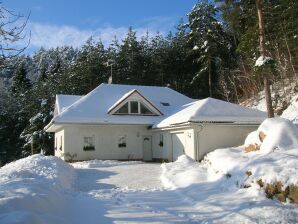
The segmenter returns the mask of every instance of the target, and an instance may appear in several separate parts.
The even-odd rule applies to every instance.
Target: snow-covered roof
[[[68,107],[74,103],[82,97],[83,96],[73,95],[62,95],[58,94],[60,95],[56,95],[56,102],[58,113],[59,115],[62,112]]]
[[[154,125],[154,127],[161,128],[183,123],[192,122],[254,122],[259,123],[263,121],[266,117],[266,113],[258,110],[254,109],[247,108],[239,105],[216,99],[212,98],[207,98],[205,99],[196,101],[189,104],[183,106],[179,112],[175,113],[158,123]]]
[[[47,129],[53,124],[76,124],[124,124],[147,125],[153,125],[154,128],[160,128],[172,126],[178,124],[192,122],[250,122],[261,123],[266,117],[266,113],[253,109],[246,108],[238,105],[215,99],[209,98],[202,100],[194,100],[167,87],[144,86],[128,85],[106,84],[102,84],[84,96],[68,96],[58,95],[57,99],[59,106],[60,113],[54,117],[50,124],[45,128]],[[135,91],[140,94],[160,111],[162,115],[158,116],[143,116],[110,114],[109,111],[122,100],[128,96]]]
[[[162,119],[170,115],[179,108],[186,104],[193,102],[194,100],[167,87],[144,86],[128,85],[106,84],[102,84],[86,95],[78,98],[79,99],[61,112],[61,113],[54,117],[51,123],[68,123],[101,124],[141,124],[150,125],[154,124],[157,120]],[[129,94],[132,90],[137,90],[140,94],[155,106],[163,115],[157,116],[152,116],[116,115],[108,114],[109,109],[125,95]]]

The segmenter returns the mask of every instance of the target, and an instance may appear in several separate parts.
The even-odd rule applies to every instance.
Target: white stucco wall
[[[198,155],[197,159],[200,160],[208,153],[216,149],[236,146],[243,145],[246,137],[249,133],[257,129],[259,125],[241,125],[241,126],[225,124],[205,124],[201,128],[198,124],[195,129],[197,137],[196,147],[198,151]]]
[[[146,126],[135,126],[113,125],[69,125],[64,127],[65,147],[65,153],[77,154],[77,156],[73,159],[78,160],[103,159],[117,159],[121,160],[134,159],[143,159],[143,135],[149,135],[152,133],[149,133]],[[84,137],[91,137],[94,136],[95,151],[83,151],[84,143]],[[126,135],[126,142],[127,144],[125,148],[119,148],[118,143],[119,137]]]

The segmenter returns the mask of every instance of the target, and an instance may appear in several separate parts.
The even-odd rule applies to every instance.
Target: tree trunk
[[[260,50],[261,56],[265,57],[267,54],[265,43],[265,34],[264,21],[262,9],[262,0],[256,0],[256,5],[258,17],[259,32]],[[264,90],[266,102],[267,112],[267,116],[270,118],[274,117],[274,112],[273,110],[271,97],[270,86],[268,79],[267,74],[263,74],[264,76],[263,80],[264,84]]]

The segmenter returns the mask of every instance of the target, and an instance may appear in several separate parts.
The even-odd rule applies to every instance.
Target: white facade
[[[143,138],[147,137],[149,134],[146,126],[132,125],[66,125],[63,129],[55,134],[55,141],[57,138],[59,146],[59,139],[62,135],[64,138],[64,146],[61,151],[58,146],[54,154],[60,157],[63,152],[66,155],[64,159],[68,160],[68,155],[74,156],[73,160],[107,159],[126,160],[143,160]],[[85,138],[92,138],[94,146],[94,150],[84,150],[85,142],[84,143]],[[119,145],[123,140],[126,145]]]

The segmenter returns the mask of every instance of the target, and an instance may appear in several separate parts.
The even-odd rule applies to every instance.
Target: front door
[[[143,136],[143,160],[146,161],[151,161],[152,159],[152,137],[150,136]]]

